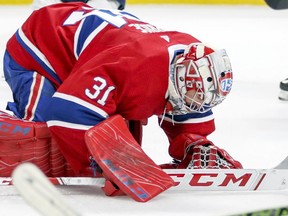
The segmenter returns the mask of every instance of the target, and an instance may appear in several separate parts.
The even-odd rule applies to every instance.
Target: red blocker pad
[[[174,185],[174,182],[171,177],[167,174],[147,156],[140,146],[135,140],[131,134],[123,118],[119,115],[115,115],[92,128],[87,131],[85,135],[85,139],[87,146],[94,158],[94,159],[102,169],[106,178],[114,183],[126,194],[135,200],[141,202],[146,202]]]

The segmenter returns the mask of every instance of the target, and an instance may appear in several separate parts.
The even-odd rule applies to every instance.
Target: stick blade
[[[16,167],[12,174],[13,184],[21,195],[29,205],[40,213],[44,216],[81,216],[76,210],[72,208],[57,189],[48,179],[40,169],[35,165],[31,163],[24,163]]]

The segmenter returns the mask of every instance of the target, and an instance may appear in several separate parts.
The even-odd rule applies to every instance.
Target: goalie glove
[[[223,149],[221,149],[213,144],[213,143],[204,137],[199,135],[192,134],[188,134],[184,133],[177,136],[171,143],[169,148],[169,152],[172,157],[176,159],[176,164],[174,164],[174,168],[176,167],[179,169],[238,169],[243,168],[240,162],[235,160]]]

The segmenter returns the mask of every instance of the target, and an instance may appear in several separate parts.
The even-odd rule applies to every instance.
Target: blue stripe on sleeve
[[[52,97],[51,102],[46,114],[45,121],[56,121],[69,123],[74,124],[89,126],[93,126],[106,119],[106,117],[98,113],[94,110],[88,108],[78,103],[60,98],[56,97]]]
[[[203,119],[210,116],[211,116],[212,118],[213,114],[212,110],[210,110],[204,113],[189,113],[182,115],[172,115],[174,116],[167,114],[165,114],[165,117],[171,119],[172,119],[177,122],[183,122],[188,120],[192,120],[193,122],[193,119],[198,120]]]

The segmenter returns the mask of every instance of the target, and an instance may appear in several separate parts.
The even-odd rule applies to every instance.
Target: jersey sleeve
[[[159,120],[162,128],[166,134],[170,142],[178,135],[182,133],[190,133],[200,135],[205,137],[212,133],[215,129],[214,118],[213,113],[211,110],[205,113],[193,113],[182,115],[176,115],[172,116],[167,114],[159,117]]]
[[[185,149],[188,145],[190,140],[185,138],[187,134],[191,135],[200,141],[205,138],[215,130],[214,120],[212,111],[211,110],[205,113],[193,113],[182,115],[176,115],[172,116],[167,114],[161,118],[160,116],[159,119],[162,128],[166,134],[169,140],[169,155],[173,158],[178,160],[182,160],[186,153],[186,149]],[[196,139],[195,142],[199,142]],[[211,141],[206,140],[209,142]]]
[[[74,36],[77,30],[79,23],[79,21],[69,25],[64,25],[65,21],[70,14],[81,9],[84,4],[71,4],[67,3],[63,9],[63,4],[54,4],[40,9],[33,12],[23,24],[7,42],[7,50],[14,60],[20,65],[28,70],[32,70],[36,71],[47,78],[57,87],[61,84],[63,80],[67,77],[75,64],[77,60],[74,54]]]

